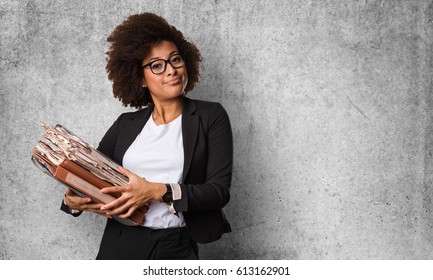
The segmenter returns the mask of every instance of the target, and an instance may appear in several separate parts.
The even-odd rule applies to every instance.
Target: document
[[[40,124],[43,129],[43,134],[32,150],[32,161],[42,172],[56,179],[65,185],[77,194],[83,197],[90,197],[94,202],[106,204],[114,200],[121,195],[120,193],[112,194],[105,194],[100,192],[100,189],[107,187],[124,185],[128,183],[128,178],[118,170],[118,164],[97,150],[61,125],[51,126],[42,122]],[[147,204],[136,210],[129,218],[125,219],[114,215],[113,218],[126,225],[134,226],[142,224],[148,208]]]

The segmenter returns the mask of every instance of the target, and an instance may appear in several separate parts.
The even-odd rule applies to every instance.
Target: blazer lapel
[[[184,102],[183,106],[182,119],[182,132],[184,152],[184,164],[183,171],[182,182],[184,182],[186,177],[188,174],[194,153],[195,148],[197,140],[199,128],[199,116],[193,114],[197,109],[197,108],[194,102],[190,99],[185,97],[183,101]]]
[[[184,161],[182,181],[183,182],[188,174],[194,153],[198,135],[199,127],[199,116],[195,115],[197,108],[193,100],[185,97],[183,101],[182,118],[182,131],[184,154]],[[147,108],[133,114],[130,119],[124,122],[124,127],[120,128],[122,132],[119,136],[117,148],[115,155],[116,161],[122,164],[124,154],[139,134],[150,117],[153,110],[153,104]]]
[[[149,107],[142,110],[138,111],[131,115],[130,119],[126,120],[121,128],[121,132],[118,139],[118,143],[115,158],[122,165],[123,157],[129,147],[133,142],[141,131],[151,115],[153,109],[153,105],[149,106]]]

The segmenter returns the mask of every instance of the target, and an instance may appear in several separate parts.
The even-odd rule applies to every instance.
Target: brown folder
[[[112,187],[113,185],[99,178],[90,172],[86,170],[77,164],[68,159],[65,159],[59,166],[77,175],[84,180],[100,189],[102,189],[106,187]],[[136,211],[133,213],[138,212],[144,215],[147,211],[148,210],[148,206],[144,205],[136,210]],[[120,197],[122,195],[119,193],[113,193],[110,195],[116,198]]]
[[[54,177],[67,184],[71,186],[83,194],[91,198],[94,202],[106,204],[111,202],[116,199],[108,194],[101,193],[99,188],[73,173],[61,166],[58,166],[54,174]]]
[[[121,195],[117,193],[113,194],[105,194],[100,192],[100,189],[113,186],[111,184],[97,177],[93,174],[68,159],[64,159],[58,166],[54,165],[46,158],[35,150],[32,150],[33,155],[38,159],[40,165],[42,160],[49,172],[45,172],[70,187],[74,192],[91,198],[94,202],[106,204],[114,200]],[[145,205],[136,210],[127,220],[114,215],[115,219],[124,224],[129,225],[137,225],[143,223],[145,214],[147,212],[148,206]]]
[[[85,180],[79,175],[73,173],[65,168],[62,164],[57,167],[54,177],[65,183],[69,185],[80,192],[89,197],[96,202],[106,204],[116,199],[109,194],[105,194],[100,192],[100,187],[92,184]],[[144,220],[144,213],[139,211],[134,211],[132,215],[129,218],[135,222],[135,223],[142,224]]]

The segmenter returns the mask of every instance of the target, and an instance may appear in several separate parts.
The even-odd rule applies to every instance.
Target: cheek
[[[182,91],[184,91],[188,83],[188,74],[186,70],[185,68],[185,70],[183,82],[183,86]]]
[[[150,75],[145,75],[143,79],[143,83],[148,87],[150,86],[151,87],[156,85],[160,83],[162,83],[162,81],[159,81],[157,76],[156,77],[148,76]]]
[[[143,80],[142,78],[143,85],[146,85],[146,87],[149,83],[149,78],[147,73],[145,72],[144,71]]]

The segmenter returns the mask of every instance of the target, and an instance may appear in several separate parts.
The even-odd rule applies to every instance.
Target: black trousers
[[[142,260],[151,259],[155,260],[198,259],[198,247],[196,242],[192,240],[188,233],[186,228],[156,229],[152,229],[140,226],[125,226],[112,219],[108,219],[98,254],[96,260]]]

